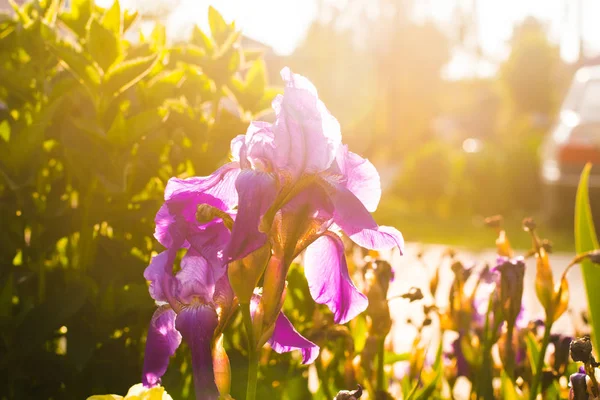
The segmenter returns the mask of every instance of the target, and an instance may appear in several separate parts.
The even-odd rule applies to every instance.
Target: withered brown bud
[[[525,218],[522,223],[523,227],[524,230],[530,232],[534,231],[536,228],[536,224],[533,218],[529,217],[527,218]]]
[[[570,351],[571,357],[573,361],[580,362],[589,363],[592,352],[592,343],[589,336],[585,336],[573,340],[570,345]]]
[[[413,287],[409,289],[409,291],[401,295],[401,297],[407,299],[411,302],[423,299],[423,294],[420,288],[414,287]]]
[[[428,326],[430,326],[432,323],[432,319],[430,317],[426,317],[423,322],[423,327]]]
[[[457,253],[455,249],[450,247],[446,248],[443,254],[443,255],[448,257],[452,259],[456,256]]]
[[[587,258],[591,261],[596,264],[600,264],[600,250],[595,250],[587,253]]]
[[[363,392],[363,390],[360,384],[358,384],[356,390],[352,391],[345,390],[339,391],[334,399],[335,400],[357,400],[362,396]]]
[[[503,220],[503,217],[500,215],[494,215],[496,216],[486,217],[484,221],[485,225],[491,228],[497,229],[501,228]]]
[[[552,242],[547,239],[543,239],[541,245],[542,248],[548,253],[552,253],[553,246]]]

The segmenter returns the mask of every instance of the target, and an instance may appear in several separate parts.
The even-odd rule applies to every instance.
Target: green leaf
[[[100,22],[102,26],[111,31],[118,37],[122,34],[122,18],[120,6],[119,1],[115,0],[110,8],[106,10]]]
[[[209,5],[208,14],[209,24],[212,36],[217,44],[220,45],[224,43],[229,35],[229,25],[225,21],[220,13],[213,7]]]
[[[86,301],[90,290],[90,285],[85,281],[74,281],[71,285],[62,290],[60,295],[51,297],[46,301],[29,312],[17,329],[17,333],[13,350],[22,356],[28,352],[34,349],[50,337],[56,329],[65,324],[67,320],[75,314],[82,308]]]
[[[588,163],[583,170],[580,180],[576,198],[575,219],[575,243],[577,255],[579,254],[599,248],[598,241],[593,221],[589,198],[588,182],[592,165]],[[596,267],[587,259],[581,263],[583,276],[585,284],[594,343],[595,347],[600,349],[600,268]]]
[[[51,0],[49,5],[47,9],[46,10],[44,17],[44,22],[50,26],[54,26],[55,21],[58,14],[61,3],[61,0]]]
[[[128,31],[129,29],[138,18],[140,14],[136,11],[132,12],[129,10],[125,10],[124,14],[123,15],[123,33]]]
[[[8,120],[5,120],[0,123],[0,138],[6,142],[10,142],[10,138],[11,130]]]
[[[442,350],[443,348],[442,343],[440,343],[437,350],[436,357],[435,361],[433,365],[433,369],[435,372],[434,378],[429,382],[425,386],[421,391],[414,390],[419,387],[418,383],[410,394],[407,398],[407,400],[425,400],[430,399],[432,395],[437,387],[442,377],[443,368],[442,355]]]
[[[121,93],[133,85],[147,75],[159,59],[159,55],[155,54],[147,57],[143,57],[119,63],[111,67],[105,76],[105,79],[103,85],[103,89],[106,94],[117,95]]]
[[[59,14],[59,18],[63,21],[66,26],[74,32],[81,38],[86,37],[86,29],[88,22],[91,17],[94,4],[93,0],[70,0],[70,12],[63,13]]]
[[[506,373],[503,368],[502,371],[501,382],[502,396],[503,400],[520,400],[524,397],[518,391],[513,382]]]
[[[262,97],[267,83],[266,70],[265,62],[261,59],[256,60],[252,66],[249,70],[246,76],[246,92],[250,95],[258,98]]]
[[[214,44],[210,37],[209,37],[195,24],[192,32],[192,36],[190,42],[194,45],[204,50],[207,54],[211,55],[214,51]]]
[[[67,42],[61,41],[62,42],[51,43],[49,47],[50,51],[60,60],[75,77],[79,81],[87,86],[91,89],[95,88],[100,82],[100,73],[92,61],[86,58],[84,54],[78,51]]]
[[[386,352],[384,358],[384,363],[387,365],[391,365],[397,362],[406,361],[410,360],[411,353],[400,353]]]
[[[159,128],[165,118],[159,109],[151,109],[142,112],[132,117],[125,119],[122,113],[118,113],[109,130],[107,133],[107,139],[113,143],[122,146],[131,144],[143,136]]]
[[[103,71],[107,71],[116,61],[120,54],[120,48],[119,37],[112,31],[101,24],[98,20],[94,18],[91,21],[88,32],[87,43],[87,48],[92,58],[96,61]]]
[[[530,331],[525,338],[525,342],[527,350],[527,355],[531,366],[532,372],[532,376],[535,376],[537,373],[537,364],[539,356],[540,348],[537,342],[535,335]]]

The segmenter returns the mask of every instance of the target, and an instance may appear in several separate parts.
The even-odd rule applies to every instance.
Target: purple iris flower
[[[159,307],[153,315],[148,332],[142,378],[142,382],[147,388],[157,385],[168,367],[169,359],[184,339],[191,349],[195,388],[197,399],[217,399],[219,395],[213,370],[212,352],[215,340],[222,332],[237,303],[226,273],[227,269],[223,261],[223,250],[230,239],[230,230],[235,218],[234,208],[237,204],[237,193],[234,187],[235,178],[239,172],[231,163],[221,168],[209,177],[196,177],[188,179],[171,179],[165,190],[165,203],[157,213],[155,238],[168,249],[153,257],[143,276],[150,282],[149,292]],[[269,340],[273,348],[280,353],[298,349],[303,350],[304,362],[312,362],[318,354],[319,347],[300,336],[293,328],[285,316],[281,313]],[[178,272],[174,275],[173,269],[179,249],[186,249]]]
[[[236,222],[225,255],[227,261],[237,260],[266,245],[272,246],[272,259],[265,275],[265,291],[262,298],[265,304],[278,302],[283,294],[287,269],[294,258],[307,248],[304,263],[305,271],[311,294],[317,303],[325,304],[333,311],[336,323],[345,323],[364,310],[368,300],[353,284],[348,273],[342,241],[337,233],[340,229],[359,245],[369,249],[383,250],[403,246],[403,236],[394,228],[377,225],[370,213],[376,209],[381,195],[380,178],[374,166],[367,160],[350,151],[341,142],[340,125],[318,97],[316,89],[309,80],[285,68],[280,72],[285,84],[285,91],[272,102],[276,117],[274,123],[253,122],[245,135],[238,136],[232,142],[233,159],[241,168],[235,184],[239,197]]]

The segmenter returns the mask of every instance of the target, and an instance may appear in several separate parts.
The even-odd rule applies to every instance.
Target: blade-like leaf
[[[576,197],[575,220],[575,238],[576,252],[579,254],[596,249],[599,247],[591,211],[589,200],[588,182],[591,168],[591,164],[588,163],[582,172]],[[596,267],[588,259],[582,262],[582,271],[586,289],[591,325],[594,333],[593,338],[596,349],[600,348],[600,276],[600,268]]]
[[[535,376],[537,373],[537,361],[539,357],[539,346],[536,340],[535,335],[530,331],[525,338],[525,341],[527,350],[527,354],[532,370],[532,376]]]
[[[509,377],[503,369],[502,372],[501,382],[502,396],[503,400],[520,400],[524,397],[520,394],[516,388],[514,383]]]

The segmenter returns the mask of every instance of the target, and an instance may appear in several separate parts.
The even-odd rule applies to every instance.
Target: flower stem
[[[536,372],[533,378],[532,384],[530,392],[530,400],[535,400],[537,396],[538,392],[538,387],[540,383],[543,372],[544,361],[546,350],[549,344],[550,338],[550,333],[552,326],[552,322],[546,320],[546,325],[538,358],[536,368]]]
[[[258,369],[258,354],[254,337],[253,327],[250,309],[250,304],[240,304],[243,320],[247,332],[249,361],[248,370],[248,378],[246,394],[246,400],[255,400],[256,396]]]
[[[377,378],[376,383],[377,391],[382,392],[386,391],[385,385],[384,364],[385,347],[384,346],[385,340],[385,336],[379,340],[378,345],[377,364],[378,362],[377,369]]]
[[[507,332],[505,346],[505,354],[504,352],[505,360],[505,370],[507,375],[510,379],[514,379],[515,357],[513,347],[513,341],[514,323],[507,323]]]

